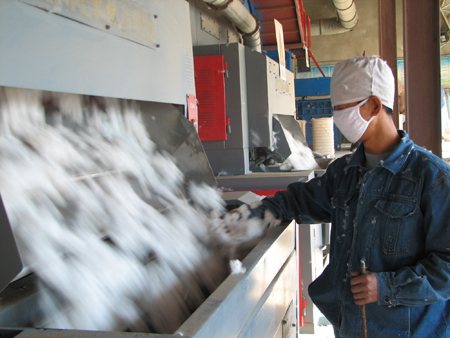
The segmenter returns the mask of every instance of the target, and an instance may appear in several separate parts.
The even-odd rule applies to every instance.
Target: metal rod
[[[317,62],[315,58],[312,53],[312,51],[309,51],[309,53],[311,56],[314,62],[321,73],[322,73],[323,77],[326,77],[323,71]]]
[[[307,16],[307,27],[308,31],[307,29],[308,44],[308,48],[312,49],[311,38],[311,23],[310,18],[311,17]]]
[[[362,319],[363,333],[363,338],[367,338],[367,327],[366,312],[365,305],[362,305],[361,308]],[[361,261],[361,274],[365,274],[366,272],[366,268],[365,261]]]
[[[302,18],[301,13],[303,9],[303,3],[304,2],[295,0],[294,2],[295,6],[296,17],[297,17],[298,30],[301,40],[302,43],[306,45],[307,43],[304,38],[302,22]]]
[[[264,32],[259,34],[262,36],[275,35],[276,35],[276,32]],[[284,31],[284,34],[287,34],[298,33],[298,30],[295,30],[291,31]]]

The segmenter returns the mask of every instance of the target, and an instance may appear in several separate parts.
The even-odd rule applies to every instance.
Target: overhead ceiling
[[[312,50],[318,61],[323,64],[331,64],[343,59],[363,54],[370,55],[378,55],[379,51],[378,42],[378,1],[354,0],[360,17],[358,24],[353,31],[337,35],[312,37]],[[261,21],[261,36],[264,50],[274,49],[276,44],[275,31],[273,20],[275,18],[280,21],[283,26],[285,43],[286,47],[295,53],[299,52],[299,48],[303,42],[299,33],[297,16],[295,12],[295,0],[251,0],[255,14]],[[297,0],[303,4],[306,14],[313,20],[336,17],[336,12],[332,0]],[[396,0],[397,24],[397,54],[400,60],[403,56],[403,32],[402,5],[404,0]],[[440,3],[443,10],[441,33],[450,37],[450,0],[441,0]],[[443,41],[441,51],[442,56],[450,56],[450,45]]]
[[[265,50],[277,49],[277,44],[275,30],[274,19],[278,20],[283,26],[284,43],[286,48],[290,50],[295,50],[302,49],[304,45],[304,40],[306,33],[302,25],[303,18],[302,18],[304,10],[301,1],[295,0],[251,0],[254,7],[255,15],[259,18],[261,27],[261,39]]]
[[[252,5],[253,13],[260,19],[262,44],[264,50],[273,50],[277,48],[274,19],[278,20],[283,26],[285,48],[295,53],[299,57],[304,57],[305,42],[308,48],[310,44],[307,31],[307,17],[312,20],[321,19],[336,18],[337,16],[335,8],[331,0],[250,0]]]
[[[336,17],[336,12],[331,0],[251,0],[255,14],[260,21],[262,42],[266,50],[276,49],[276,40],[274,23],[274,19],[278,20],[283,25],[284,35],[284,41],[287,49],[296,50],[303,47],[304,39],[308,33],[304,30],[302,38],[301,23],[305,21],[306,15],[312,19],[319,19]]]

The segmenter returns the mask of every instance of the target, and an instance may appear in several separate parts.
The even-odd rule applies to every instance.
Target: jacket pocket
[[[352,221],[351,209],[349,206],[351,200],[355,193],[349,193],[345,191],[338,191],[331,201],[332,205],[335,210],[335,216],[333,224],[333,227],[335,227],[335,231],[336,240],[340,243],[344,242],[347,236],[347,233],[352,224],[348,224]]]
[[[366,313],[368,321],[367,323],[368,329],[368,337],[397,338],[404,338],[411,337],[411,308],[402,306],[399,306],[391,308],[375,303],[366,304]],[[369,320],[369,318],[373,318],[373,320]]]
[[[402,202],[396,201],[380,200],[375,204],[375,208],[383,215],[381,218],[383,222],[378,223],[380,227],[378,230],[380,247],[384,254],[393,255],[401,253],[405,253],[409,251],[411,233],[414,226],[414,222],[417,205],[413,203]]]

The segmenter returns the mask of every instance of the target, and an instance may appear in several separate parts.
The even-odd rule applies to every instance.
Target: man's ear
[[[377,116],[381,111],[383,107],[380,98],[376,96],[371,96],[369,99],[370,102],[371,100],[372,114],[371,116]]]

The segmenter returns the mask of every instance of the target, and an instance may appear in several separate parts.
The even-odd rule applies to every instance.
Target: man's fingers
[[[368,284],[370,281],[372,277],[371,277],[370,273],[366,273],[368,274],[361,275],[357,275],[357,276],[352,278],[350,282],[352,284],[350,285],[364,284]]]
[[[352,278],[360,275],[362,273],[358,271],[350,271],[346,273],[348,274],[347,275]]]
[[[368,294],[366,293],[356,293],[353,295],[355,300],[358,300],[367,298]]]
[[[371,272],[367,272],[366,274],[362,275],[360,273],[351,279],[350,283],[351,285],[351,291],[353,295],[356,305],[362,305],[378,301],[378,284],[376,274]],[[354,273],[350,271],[349,276]]]
[[[363,292],[366,292],[366,287],[364,285],[358,284],[359,285],[352,286],[351,289],[352,293],[355,294]]]

